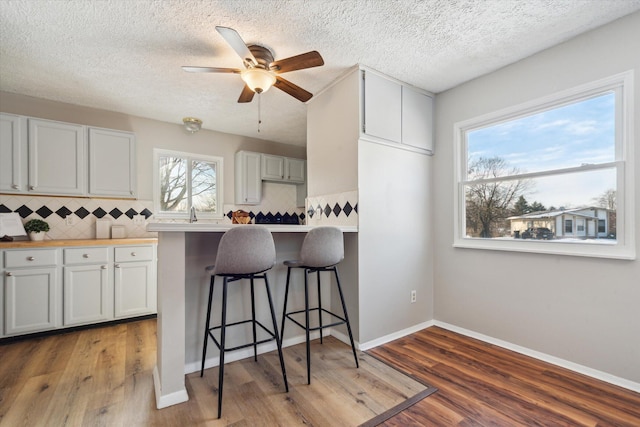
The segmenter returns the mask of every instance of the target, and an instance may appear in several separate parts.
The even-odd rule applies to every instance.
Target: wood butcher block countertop
[[[25,249],[32,248],[57,247],[95,246],[122,245],[151,244],[157,244],[157,238],[124,238],[122,239],[84,239],[62,240],[54,240],[32,241],[27,240],[7,242],[0,242],[0,250],[5,249],[10,249],[21,248]]]

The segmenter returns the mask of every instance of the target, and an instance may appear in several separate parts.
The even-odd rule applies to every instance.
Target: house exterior
[[[555,238],[604,238],[615,235],[615,211],[600,207],[581,207],[561,210],[534,212],[519,216],[515,216],[507,218],[510,221],[511,235],[516,236],[523,232],[528,228],[535,227],[545,227],[550,229],[553,233]]]

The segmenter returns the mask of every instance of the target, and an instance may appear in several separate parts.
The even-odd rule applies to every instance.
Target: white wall
[[[534,99],[631,69],[635,70],[634,123],[636,141],[640,133],[640,13],[636,13],[437,96],[436,143],[438,148],[434,160],[434,218],[433,225],[435,241],[435,319],[575,363],[634,382],[640,382],[640,260],[631,261],[453,248],[454,223],[453,208],[453,124],[457,122]],[[635,142],[635,163],[636,167],[635,200],[640,202],[640,186],[638,182],[640,162],[640,144]],[[635,209],[636,242],[640,241],[640,210]]]
[[[0,111],[10,113],[113,129],[135,132],[137,144],[137,171],[138,199],[151,200],[153,188],[153,148],[159,148],[206,155],[219,156],[224,157],[224,204],[234,204],[234,153],[240,150],[245,150],[287,156],[297,158],[306,158],[306,148],[241,136],[217,132],[204,129],[197,133],[190,134],[183,129],[181,116],[176,118],[176,123],[169,123],[118,113],[73,105],[4,92],[0,92]]]
[[[307,126],[307,171],[309,179],[307,191],[309,197],[355,190],[358,186],[358,160],[357,141],[359,134],[359,70],[355,69],[327,90],[316,95],[308,105]],[[338,108],[340,113],[336,114]]]

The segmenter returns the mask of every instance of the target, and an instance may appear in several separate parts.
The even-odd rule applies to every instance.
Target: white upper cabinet
[[[0,113],[0,191],[5,192],[16,192],[27,191],[27,147],[23,140],[26,136],[26,119],[15,115]]]
[[[261,200],[262,181],[261,174],[261,154],[252,152],[240,151],[235,154],[235,204],[259,204]]]
[[[262,154],[262,163],[261,176],[263,180],[275,180],[279,181],[285,179],[285,164],[284,157],[280,156],[270,155],[266,154]]]
[[[135,137],[133,133],[92,127],[4,113],[0,113],[0,192],[60,195],[136,198]]]
[[[430,152],[433,152],[433,98],[421,92],[405,86],[402,91],[402,143],[410,146]]]
[[[379,138],[395,142],[401,142],[402,132],[402,86],[398,83],[380,76],[374,73],[363,71],[363,101],[364,107],[363,122],[363,133]]]
[[[86,175],[85,126],[38,119],[29,119],[29,190],[38,193],[65,195],[84,195],[86,191]]]
[[[366,70],[361,70],[362,75],[361,98],[362,117],[361,137],[376,142],[393,145],[413,151],[433,154],[433,99],[428,93],[379,74]]]
[[[96,196],[107,196],[129,198],[135,197],[135,136],[131,133],[95,128],[89,128],[89,195]]]
[[[290,182],[299,183],[304,183],[306,176],[305,171],[305,167],[306,161],[301,159],[289,158],[284,158],[285,168],[285,179]]]

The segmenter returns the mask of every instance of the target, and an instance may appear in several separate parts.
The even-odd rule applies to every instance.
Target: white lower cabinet
[[[63,322],[64,326],[69,326],[113,320],[113,287],[109,272],[110,265],[109,248],[105,247],[97,247],[95,248],[76,248],[64,249],[64,285]]]
[[[115,294],[114,314],[116,318],[121,318],[155,313],[157,304],[156,291],[156,269],[154,251],[154,247],[148,246],[136,246],[134,247],[117,247],[115,251],[114,280]]]
[[[54,329],[61,326],[60,306],[61,298],[59,283],[60,270],[57,264],[59,252],[55,249],[31,249],[28,250],[4,251],[4,261],[5,267],[3,288],[4,296],[4,334],[9,336]]]
[[[2,259],[0,266],[3,278],[0,302],[0,337],[5,337],[102,322],[156,313],[156,253],[155,244],[131,246],[95,246],[66,248],[26,249],[8,249],[1,251]]]

